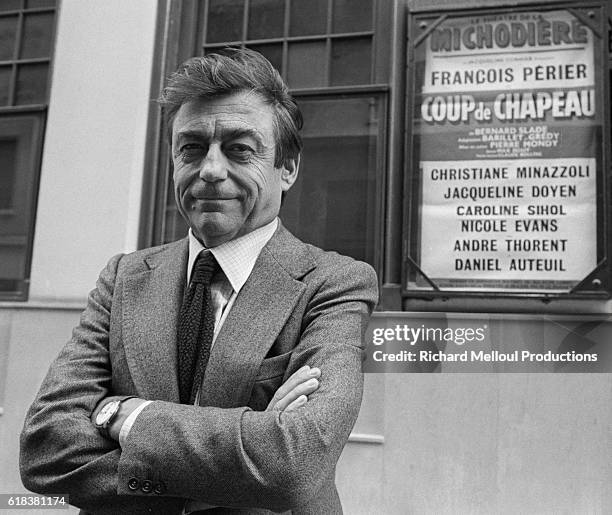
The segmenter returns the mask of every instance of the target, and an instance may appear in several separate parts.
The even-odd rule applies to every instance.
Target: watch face
[[[102,425],[106,423],[112,416],[115,412],[119,404],[118,400],[106,404],[100,411],[97,415],[95,421],[96,425]]]

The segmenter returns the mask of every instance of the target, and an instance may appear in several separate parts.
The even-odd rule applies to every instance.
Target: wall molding
[[[351,433],[349,437],[348,441],[352,443],[356,443],[375,444],[380,445],[384,444],[384,436],[379,434],[359,433]]]
[[[87,304],[86,299],[79,300],[75,299],[76,300],[32,300],[23,302],[15,301],[0,301],[0,311],[5,310],[43,310],[76,311],[83,311]]]

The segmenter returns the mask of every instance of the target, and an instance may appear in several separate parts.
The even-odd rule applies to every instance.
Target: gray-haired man
[[[342,513],[334,481],[335,465],[358,414],[362,389],[362,339],[367,317],[378,299],[375,272],[363,263],[300,242],[283,227],[278,218],[282,198],[297,179],[301,147],[301,114],[279,75],[261,55],[247,50],[231,50],[188,61],[172,76],[162,98],[171,131],[176,203],[191,229],[187,238],[177,242],[112,258],[98,280],[72,338],[54,362],[28,414],[22,436],[21,466],[24,485],[40,493],[69,493],[71,502],[91,513],[265,513],[290,510],[299,514]]]

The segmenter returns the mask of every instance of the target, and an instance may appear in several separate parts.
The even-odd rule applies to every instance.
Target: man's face
[[[274,167],[275,145],[273,129],[274,112],[257,93],[240,92],[208,100],[196,100],[182,105],[175,116],[172,127],[172,152],[174,167],[174,177],[175,196],[179,211],[188,222],[195,235],[206,247],[213,247],[248,233],[272,221],[280,210],[281,193],[289,189],[297,177],[298,162],[287,162],[280,168]]]

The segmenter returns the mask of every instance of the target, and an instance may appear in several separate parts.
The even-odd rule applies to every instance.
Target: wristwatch
[[[134,396],[127,396],[127,397],[116,399],[106,403],[98,413],[95,418],[94,423],[95,427],[99,430],[101,434],[107,437],[110,437],[108,429],[118,414],[121,403],[128,399],[136,397]]]

